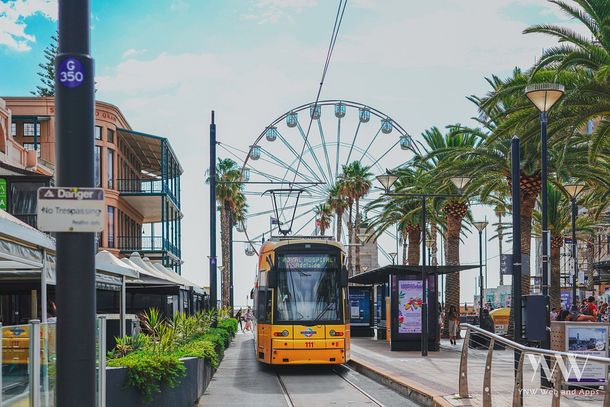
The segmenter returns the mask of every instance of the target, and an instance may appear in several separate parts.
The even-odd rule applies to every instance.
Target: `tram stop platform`
[[[463,340],[458,340],[456,345],[450,345],[449,340],[442,340],[439,352],[430,352],[425,359],[419,351],[390,351],[385,340],[376,340],[372,338],[351,338],[351,366],[356,370],[400,392],[421,405],[446,407],[455,406],[482,406],[483,377],[487,351],[470,348],[468,352],[468,380],[471,399],[458,399],[459,366]],[[514,386],[513,364],[514,360],[513,352],[508,350],[498,350],[493,353],[491,386],[493,406],[511,406]],[[525,366],[523,376],[524,387],[523,396],[524,406],[551,406],[552,393],[539,389],[540,379],[539,368],[536,373],[531,367]],[[576,407],[590,407],[603,405],[604,392],[585,392],[568,390],[562,393],[561,406]]]

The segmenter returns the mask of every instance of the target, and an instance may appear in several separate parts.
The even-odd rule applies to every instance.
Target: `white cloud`
[[[188,2],[184,0],[172,0],[170,7],[171,12],[172,11],[184,11],[189,10],[190,6]]]
[[[57,21],[57,0],[9,0],[8,2],[0,1],[0,44],[19,52],[27,51],[31,49],[31,44],[36,41],[36,37],[26,32],[27,25],[25,20],[29,17],[39,14],[53,21]]]
[[[269,23],[274,24],[282,20],[286,19],[291,21],[293,15],[301,12],[305,9],[313,7],[317,5],[317,0],[253,0],[249,12],[242,15],[242,19],[249,20],[254,20],[261,24]]]
[[[148,49],[140,49],[130,48],[123,52],[122,57],[125,59],[130,58],[135,56],[140,55],[148,51],[146,50]]]

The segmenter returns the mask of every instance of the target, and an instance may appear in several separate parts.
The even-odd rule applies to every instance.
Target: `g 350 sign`
[[[80,61],[75,58],[69,57],[62,61],[57,72],[58,80],[62,85],[70,88],[74,88],[79,86],[83,83],[84,79],[84,70],[83,66]]]

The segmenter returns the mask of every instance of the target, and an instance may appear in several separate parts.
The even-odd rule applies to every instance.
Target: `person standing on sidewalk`
[[[240,330],[243,334],[243,311],[241,307],[236,314],[235,317],[238,320],[239,324]]]
[[[456,339],[458,330],[459,320],[459,316],[455,306],[451,304],[449,311],[448,320],[449,326],[449,330],[450,342],[452,345],[456,345]]]

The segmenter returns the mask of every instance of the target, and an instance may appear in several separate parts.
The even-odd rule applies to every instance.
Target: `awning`
[[[162,172],[162,151],[163,143],[165,143],[173,157],[175,162],[178,164],[180,175],[184,171],[178,162],[174,153],[166,138],[122,128],[116,128],[117,133],[121,138],[123,142],[130,146],[132,151],[136,154],[141,163],[141,170],[146,174],[150,174],[154,176],[160,177]]]
[[[359,284],[380,284],[388,282],[388,276],[396,274],[407,274],[420,276],[422,271],[422,266],[418,265],[413,266],[409,265],[388,265],[368,271],[349,278],[349,282]],[[478,268],[480,265],[461,265],[457,266],[425,266],[425,270],[428,275],[438,275],[447,274]]]
[[[138,252],[134,252],[130,257],[121,259],[126,264],[137,269],[139,273],[139,279],[130,281],[132,283],[152,284],[161,285],[180,285],[155,269],[148,266],[142,259]]]
[[[137,279],[139,276],[138,270],[134,267],[128,265],[120,260],[108,251],[103,250],[97,253],[95,257],[96,269],[98,272]]]
[[[151,265],[160,271],[167,275],[173,279],[186,287],[192,287],[194,291],[200,294],[204,294],[204,290],[192,282],[178,274],[168,269],[159,263],[153,263],[147,258],[143,259]]]

